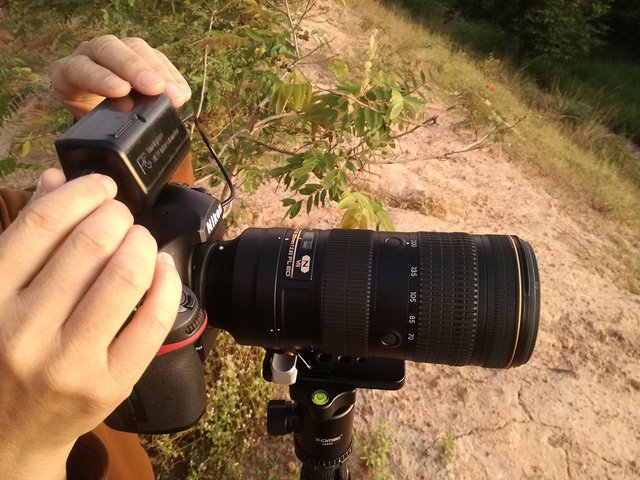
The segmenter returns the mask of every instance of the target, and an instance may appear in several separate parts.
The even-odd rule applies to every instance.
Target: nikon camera
[[[124,202],[155,238],[160,250],[172,254],[184,285],[179,311],[172,330],[130,395],[105,421],[113,429],[141,433],[165,433],[183,430],[196,423],[207,405],[203,363],[213,346],[219,329],[227,330],[241,345],[259,346],[276,353],[334,355],[359,361],[377,357],[461,366],[472,365],[493,368],[511,368],[527,363],[532,354],[538,329],[540,305],[539,277],[535,254],[530,244],[514,235],[489,235],[431,232],[378,232],[365,230],[262,228],[249,228],[235,239],[223,240],[223,203],[203,190],[166,183],[190,148],[189,134],[165,95],[150,97],[134,93],[122,99],[108,99],[73,126],[55,142],[67,179],[94,172],[110,175],[119,185],[118,199]]]

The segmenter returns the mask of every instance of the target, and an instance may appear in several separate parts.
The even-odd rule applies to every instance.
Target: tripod
[[[356,394],[356,388],[398,390],[404,385],[405,374],[404,361],[392,359],[337,357],[304,351],[296,356],[297,377],[289,388],[291,401],[273,400],[268,403],[267,430],[270,435],[285,435],[292,432],[296,456],[302,463],[300,480],[352,480],[346,462],[351,453]],[[273,371],[274,362],[279,354],[267,350],[263,364],[263,376],[266,380],[281,383]]]

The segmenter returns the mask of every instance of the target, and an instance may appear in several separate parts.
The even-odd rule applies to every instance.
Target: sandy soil
[[[541,275],[542,309],[537,346],[530,363],[513,370],[490,370],[473,367],[460,368],[408,363],[406,387],[397,392],[359,391],[356,432],[369,433],[385,420],[394,446],[388,471],[398,479],[513,479],[530,478],[569,479],[640,478],[640,297],[623,288],[626,269],[618,254],[620,247],[640,255],[640,237],[619,225],[611,223],[551,182],[528,175],[497,148],[470,152],[445,160],[429,160],[441,153],[462,148],[473,140],[470,133],[453,128],[459,118],[445,111],[445,104],[437,99],[429,107],[430,114],[440,114],[439,125],[418,132],[400,142],[403,155],[414,162],[381,166],[370,178],[370,189],[384,199],[398,231],[455,231],[514,234],[528,240],[536,251]],[[341,215],[332,209],[318,210],[291,221],[282,221],[282,210],[274,207],[285,195],[267,184],[253,197],[241,197],[235,204],[245,224],[334,227]],[[348,11],[314,20],[309,26],[324,30],[340,55],[358,55],[366,44],[368,33],[344,28],[359,24]],[[236,227],[229,234],[238,234],[242,228]]]

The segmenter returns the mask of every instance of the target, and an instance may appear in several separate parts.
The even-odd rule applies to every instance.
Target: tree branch
[[[285,112],[287,113],[278,114],[267,117],[255,123],[253,127],[249,133],[251,133],[257,130],[261,129],[268,124],[274,121],[284,118],[296,116],[299,114],[296,112]]]
[[[415,124],[412,128],[394,136],[390,136],[391,140],[395,140],[403,137],[412,133],[422,127],[429,125],[437,125],[438,115],[435,115],[431,117],[418,124]]]
[[[292,156],[298,155],[295,151],[291,151],[272,145],[253,138],[251,137],[247,137],[247,139],[248,139],[255,143],[268,149],[269,150],[287,155]]]
[[[296,28],[294,24],[290,9],[288,0],[284,0],[286,11],[286,15],[290,25],[291,29],[291,34],[294,42],[294,46],[296,51],[296,58],[300,58],[300,52],[297,35],[296,34]]]
[[[486,134],[479,139],[457,150],[451,151],[432,157],[416,157],[403,160],[398,160],[405,155],[404,154],[397,157],[392,160],[371,162],[371,164],[379,165],[388,164],[398,164],[411,163],[417,161],[439,160],[443,160],[455,155],[485,148],[491,144],[491,137],[513,129],[528,116],[526,114],[515,122],[502,128],[494,127]]]
[[[203,76],[202,87],[200,96],[199,105],[196,113],[195,118],[199,118],[202,111],[205,96],[206,88],[207,76],[208,60],[208,56],[210,48],[208,44],[205,47],[205,52],[203,60],[204,65],[203,70]],[[215,17],[218,12],[216,9],[213,9],[211,13],[208,31],[211,31]],[[191,128],[191,134],[193,134],[195,129],[195,121]]]

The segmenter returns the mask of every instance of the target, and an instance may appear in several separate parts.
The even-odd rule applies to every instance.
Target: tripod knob
[[[299,425],[299,419],[295,403],[283,400],[272,400],[268,402],[267,413],[267,432],[271,435],[284,435],[295,432]]]

